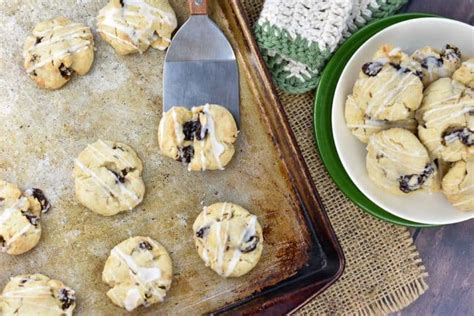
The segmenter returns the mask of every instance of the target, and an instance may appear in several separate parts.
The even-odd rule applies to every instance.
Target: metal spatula
[[[191,16],[178,31],[172,41],[165,58],[163,79],[163,98],[164,112],[175,106],[181,106],[190,107],[204,105],[208,103],[221,105],[228,108],[238,123],[240,118],[239,107],[239,89],[238,68],[234,52],[228,40],[219,28],[207,15],[207,0],[188,0]]]

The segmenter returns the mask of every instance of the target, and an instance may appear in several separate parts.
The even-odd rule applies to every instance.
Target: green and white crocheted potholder
[[[320,74],[325,64],[337,47],[355,31],[369,22],[395,13],[408,0],[266,0],[254,31],[263,56],[278,86],[289,93],[304,93],[316,87],[318,83]]]

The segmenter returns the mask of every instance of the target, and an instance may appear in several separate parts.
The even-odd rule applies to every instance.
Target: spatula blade
[[[229,42],[220,29],[205,15],[192,16],[180,29],[176,34],[169,48],[165,59],[163,81],[163,100],[164,112],[175,106],[184,106],[189,108],[208,103],[218,104],[228,108],[238,123],[240,118],[239,103],[239,81],[238,68],[235,55]]]

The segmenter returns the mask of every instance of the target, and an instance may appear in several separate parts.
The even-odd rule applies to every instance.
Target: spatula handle
[[[207,8],[208,0],[188,0],[188,2],[190,10],[190,14],[193,15],[207,15]]]

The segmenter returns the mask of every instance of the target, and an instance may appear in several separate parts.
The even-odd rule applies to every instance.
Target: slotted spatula
[[[239,89],[238,68],[234,52],[229,42],[223,33],[207,15],[207,0],[188,0],[191,16],[177,32],[172,41],[165,58],[163,80],[163,100],[164,112],[175,106],[184,106],[190,108],[194,106],[204,105],[208,103],[221,105],[227,108],[233,115],[237,123],[240,119],[239,102]]]

